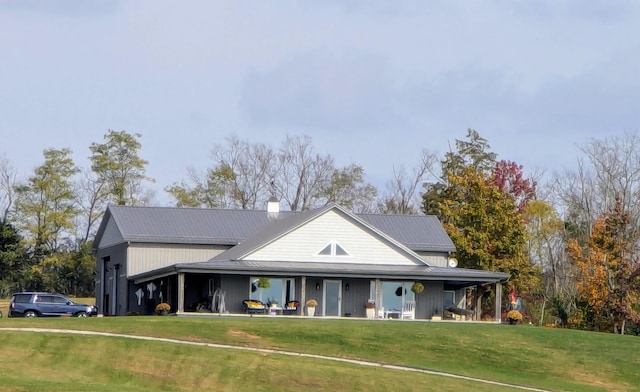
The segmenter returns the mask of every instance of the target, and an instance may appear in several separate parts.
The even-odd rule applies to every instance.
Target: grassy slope
[[[85,329],[269,348],[378,361],[446,371],[470,376],[555,390],[588,391],[608,390],[635,391],[640,381],[640,337],[518,326],[388,321],[263,318],[221,318],[193,319],[169,317],[121,317],[97,319],[1,319],[0,326],[18,326]],[[43,361],[38,367],[48,369],[47,362],[54,358],[56,363],[66,363],[66,368],[76,364],[82,374],[101,374],[106,371],[108,380],[99,380],[98,385],[117,385],[116,390],[158,389],[157,379],[168,390],[186,390],[197,387],[192,379],[220,389],[295,390],[310,388],[320,390],[377,390],[426,389],[435,382],[439,389],[467,390],[473,385],[466,381],[450,380],[439,377],[306,359],[192,347],[176,347],[170,344],[154,344],[107,338],[33,336],[29,334],[2,332],[0,340],[1,358],[19,358],[24,350],[32,354],[16,361],[0,360],[0,374],[8,374],[11,379],[0,379],[4,385],[16,385],[20,363],[42,354]],[[88,349],[78,361],[70,354],[84,346]],[[101,367],[106,358],[119,358]],[[487,386],[487,390],[496,390],[496,386]],[[181,380],[173,385],[168,380]],[[163,377],[168,371],[173,376]]]

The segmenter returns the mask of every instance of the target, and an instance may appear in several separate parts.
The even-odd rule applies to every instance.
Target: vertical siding
[[[100,313],[107,314],[111,314],[111,304],[115,301],[119,301],[117,307],[123,312],[118,314],[125,314],[127,310],[127,298],[129,289],[126,276],[122,276],[126,270],[127,261],[126,254],[127,248],[126,244],[118,244],[120,245],[98,249],[96,256],[96,263],[97,279],[95,288],[96,304]],[[114,266],[120,264],[119,276],[117,277],[118,293],[116,298],[113,292]],[[104,297],[109,295],[110,309],[105,308]],[[109,261],[105,267],[109,270],[103,277],[104,267],[104,259],[108,257]],[[102,287],[104,287],[104,296],[102,295]]]
[[[242,304],[242,301],[249,298],[250,280],[250,276],[230,275],[222,275],[220,282],[220,288],[225,291],[225,308],[231,313],[243,313],[244,311]]]
[[[317,316],[322,314],[322,305],[323,281],[321,278],[309,277],[308,276],[306,286],[306,300],[315,299],[318,303],[315,314]],[[306,314],[306,304],[302,304],[303,306],[303,314],[307,315]],[[316,290],[316,284],[317,282],[320,286],[319,290]]]
[[[349,313],[354,317],[365,317],[366,313],[364,305],[369,298],[370,288],[370,281],[367,279],[343,279],[342,311],[343,315]],[[349,291],[345,290],[347,283],[349,286]]]
[[[435,309],[437,309],[439,315],[442,315],[442,297],[443,283],[435,281],[421,281],[426,289],[421,293],[416,295],[416,318],[423,319],[430,319],[433,314]]]
[[[219,247],[192,245],[169,245],[147,244],[132,244],[129,246],[128,257],[130,261],[127,271],[128,276],[136,275],[142,273],[164,267],[183,262],[191,262],[206,261],[218,254],[228,249],[228,247],[218,246]]]
[[[304,262],[347,263],[365,262],[371,264],[416,265],[415,261],[385,242],[334,212],[331,211],[323,215],[250,255],[250,259],[268,261],[274,260]],[[349,255],[336,257],[316,255],[332,241],[336,241]]]
[[[119,244],[124,242],[123,238],[119,230],[112,217],[111,217],[107,223],[99,244],[98,243],[98,248],[102,248],[109,247],[114,245]]]
[[[432,252],[416,252],[429,266],[446,267],[448,266],[447,261],[448,263],[448,258],[446,254],[435,254]]]

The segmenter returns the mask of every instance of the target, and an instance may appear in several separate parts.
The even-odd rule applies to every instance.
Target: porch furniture
[[[243,305],[244,311],[248,314],[263,314],[266,312],[267,308],[266,303],[265,305],[262,301],[249,299],[243,301]]]
[[[396,309],[392,309],[384,312],[384,318],[390,319],[393,318],[395,319],[399,319],[401,315],[401,311]]]
[[[415,301],[406,301],[403,305],[402,313],[400,318],[403,319],[407,319],[411,320],[415,319]]]
[[[295,300],[293,301],[286,302],[283,309],[283,314],[297,314],[300,305],[299,301]]]

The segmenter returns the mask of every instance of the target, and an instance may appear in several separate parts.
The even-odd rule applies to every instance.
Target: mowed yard
[[[487,324],[413,322],[409,321],[270,317],[226,317],[192,318],[147,316],[79,319],[7,319],[6,314],[0,321],[0,328],[12,327],[70,329],[107,332],[279,350],[379,362],[447,372],[472,377],[557,391],[636,391],[640,382],[640,337],[536,327]],[[0,334],[0,389],[4,391],[82,391],[181,391],[204,390],[239,391],[377,391],[400,390],[495,391],[513,389],[463,379],[311,358],[170,343],[134,340],[125,338],[70,335],[51,333],[17,332],[2,330]]]

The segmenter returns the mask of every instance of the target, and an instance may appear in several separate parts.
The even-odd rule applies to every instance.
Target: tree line
[[[425,149],[412,168],[394,167],[391,178],[381,191],[365,180],[365,169],[357,163],[338,168],[330,154],[316,152],[309,136],[287,136],[279,147],[242,140],[233,135],[212,148],[210,168],[187,168],[187,177],[164,187],[176,207],[263,209],[269,197],[277,197],[290,211],[303,211],[335,202],[358,213],[436,214],[456,246],[460,267],[507,272],[512,276],[505,289],[523,297],[525,318],[535,324],[555,324],[566,327],[623,332],[640,322],[640,266],[638,258],[640,203],[640,137],[636,134],[587,141],[580,146],[577,169],[543,175],[539,173],[525,174],[523,167],[516,162],[501,160],[477,131],[471,129],[442,157]],[[107,205],[152,205],[154,196],[147,186],[153,180],[145,175],[148,162],[140,156],[141,134],[109,130],[102,141],[90,144],[90,168],[80,168],[71,160],[71,149],[45,149],[42,162],[27,179],[18,179],[10,161],[0,156],[0,297],[19,290],[49,290],[77,296],[93,295],[94,269],[91,241]],[[496,293],[480,292],[490,303]]]

